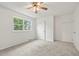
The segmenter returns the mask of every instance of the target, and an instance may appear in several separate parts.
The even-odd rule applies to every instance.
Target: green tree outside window
[[[23,20],[19,18],[14,18],[14,30],[23,30]]]
[[[31,22],[26,20],[21,19],[17,17],[14,17],[14,30],[30,30],[31,28]]]

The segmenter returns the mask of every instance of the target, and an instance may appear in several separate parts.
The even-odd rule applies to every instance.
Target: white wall
[[[0,6],[0,49],[3,49],[14,45],[19,44],[23,42],[25,42],[31,39],[35,39],[35,34],[36,36],[35,31],[36,31],[35,26],[35,20],[32,18],[19,13],[13,11],[6,8]],[[16,31],[13,31],[13,24],[12,26],[13,22],[13,16],[16,16],[21,17],[27,20],[27,19],[32,21],[32,30],[30,31],[18,31],[20,32]]]
[[[54,35],[52,34],[54,34],[54,30],[53,25],[54,25],[53,20],[54,22],[53,17],[54,16],[46,16],[38,18],[37,19],[37,38],[40,39],[49,41],[53,41],[54,39],[53,40]]]
[[[67,14],[65,15],[59,16],[55,16],[55,40],[58,40],[68,42],[72,42],[72,23],[73,19],[72,18],[72,14]]]
[[[78,5],[74,13],[74,15],[73,19],[74,17],[73,22],[73,37],[74,43],[77,49],[79,50],[79,5]]]
[[[62,24],[60,17],[56,16],[54,18],[55,20],[55,24],[54,22],[55,26],[54,24],[55,32],[55,40],[61,40],[62,38],[62,34],[61,33],[62,29],[61,22]]]

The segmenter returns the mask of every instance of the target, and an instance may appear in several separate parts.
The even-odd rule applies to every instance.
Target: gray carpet
[[[77,51],[72,43],[62,42],[60,41],[50,42],[43,40],[37,40],[27,43],[19,45],[9,48],[5,49],[1,51],[0,50],[0,55],[3,56],[78,56],[79,54],[79,52]]]

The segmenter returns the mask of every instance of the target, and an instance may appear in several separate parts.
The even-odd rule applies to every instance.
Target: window
[[[31,28],[31,21],[21,19],[17,17],[14,17],[13,21],[14,19],[14,30],[30,30]]]
[[[30,30],[31,28],[31,22],[30,21],[26,21],[25,19],[24,24],[24,29],[26,30]]]

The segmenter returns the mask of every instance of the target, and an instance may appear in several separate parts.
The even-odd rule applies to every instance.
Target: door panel
[[[62,41],[72,42],[72,24],[70,23],[63,23],[62,26]]]

